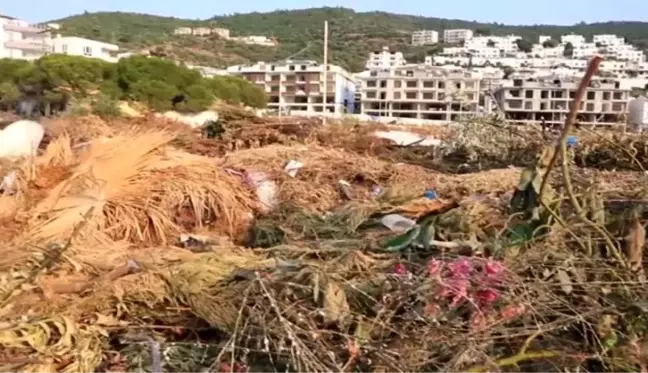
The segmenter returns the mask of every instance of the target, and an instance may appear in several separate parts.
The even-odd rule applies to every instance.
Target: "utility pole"
[[[323,97],[323,124],[326,125],[327,121],[327,108],[328,86],[328,21],[324,21],[324,40],[323,63],[324,76]]]

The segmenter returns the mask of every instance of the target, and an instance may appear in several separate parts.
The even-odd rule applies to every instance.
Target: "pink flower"
[[[452,277],[459,277],[468,278],[472,272],[473,269],[472,264],[469,259],[465,257],[461,257],[448,264],[448,268],[450,269]]]
[[[394,273],[399,276],[403,276],[407,275],[408,271],[405,266],[401,263],[397,263],[394,268]]]
[[[476,297],[480,305],[488,306],[496,302],[500,297],[500,293],[496,290],[491,288],[487,288],[482,290],[477,291]]]
[[[451,302],[451,306],[457,306],[462,300],[469,299],[468,292],[470,285],[469,279],[465,278],[452,278],[440,289],[439,297],[448,298],[452,298]]]
[[[443,267],[443,263],[440,261],[435,259],[431,259],[427,262],[427,266],[428,272],[430,276],[434,276],[438,275],[441,271]]]
[[[504,266],[499,262],[495,261],[489,259],[489,260],[485,261],[483,265],[483,269],[484,273],[488,276],[496,276],[502,273],[504,269]]]
[[[501,315],[502,317],[505,321],[509,321],[514,319],[522,315],[526,311],[526,307],[522,304],[518,305],[512,305],[508,306],[501,311]]]

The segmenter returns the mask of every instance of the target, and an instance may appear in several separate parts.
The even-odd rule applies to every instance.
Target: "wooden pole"
[[[323,124],[326,124],[327,115],[327,109],[328,87],[328,32],[329,34],[328,27],[328,21],[324,21],[324,40],[323,63],[323,68],[324,72],[323,77],[324,82],[323,91]]]

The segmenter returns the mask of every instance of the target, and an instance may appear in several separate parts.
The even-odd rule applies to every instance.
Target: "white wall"
[[[115,54],[119,49],[117,45],[110,44],[98,41],[76,37],[59,37],[52,39],[52,52],[57,53],[98,58],[108,61],[114,62],[116,56],[112,56],[111,54]]]
[[[0,16],[0,58],[8,58],[34,60],[41,57],[46,49],[49,36],[49,33],[41,33],[39,29],[29,25],[26,21]],[[13,25],[27,28],[29,32],[14,31],[5,29],[5,24],[13,24]],[[18,44],[15,46],[7,46],[6,42]],[[25,48],[25,46],[30,46],[30,48]]]

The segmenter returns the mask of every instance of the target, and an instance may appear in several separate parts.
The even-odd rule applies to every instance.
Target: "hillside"
[[[421,61],[426,54],[434,54],[441,46],[413,47],[408,45],[411,31],[421,29],[472,28],[483,34],[503,35],[512,33],[520,35],[530,41],[536,41],[539,35],[558,36],[569,33],[577,33],[590,37],[594,34],[618,34],[642,48],[648,48],[648,22],[611,22],[587,24],[583,23],[571,26],[536,25],[532,26],[516,26],[394,14],[382,12],[358,12],[344,8],[314,8],[299,10],[283,10],[266,13],[237,14],[228,16],[219,16],[203,21],[199,21],[132,13],[112,12],[87,13],[53,21],[63,24],[63,32],[115,43],[125,48],[153,47],[195,63],[218,66],[261,60],[269,61],[288,57],[316,59],[322,59],[323,22],[328,19],[330,27],[330,54],[332,62],[343,66],[353,71],[360,71],[369,52],[386,46],[403,51],[411,62]],[[256,35],[274,36],[280,39],[281,45],[277,47],[250,46],[214,37],[201,38],[172,35],[175,27],[186,26],[209,25],[229,28],[233,36]]]

